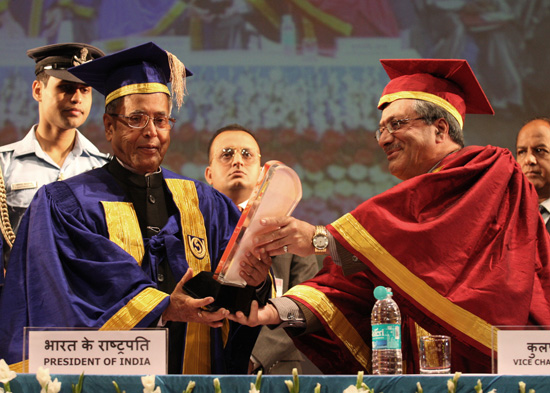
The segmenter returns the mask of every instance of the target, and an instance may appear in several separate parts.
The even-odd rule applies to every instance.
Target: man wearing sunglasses
[[[213,187],[231,198],[241,211],[245,208],[255,186],[261,170],[261,159],[260,148],[256,139],[252,133],[244,127],[238,124],[231,124],[217,130],[212,137],[208,146],[209,165],[205,170],[205,179]],[[319,372],[310,364],[296,348],[286,333],[282,330],[274,330],[264,327],[259,336],[250,358],[249,373],[256,374],[260,369],[265,374],[291,374],[294,367],[300,374],[304,372],[303,366],[307,367],[307,373]],[[272,261],[272,268],[275,281],[276,295],[280,296],[290,288],[314,276],[318,269],[317,259],[313,256],[302,257],[288,253],[274,257]]]
[[[205,170],[205,179],[213,187],[227,196],[243,211],[257,181],[261,170],[261,156],[259,146],[254,136],[242,126],[235,124],[231,124],[216,131],[210,141],[208,147],[209,164]]]

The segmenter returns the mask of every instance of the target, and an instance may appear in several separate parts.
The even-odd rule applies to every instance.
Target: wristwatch
[[[325,227],[326,226],[318,225],[315,228],[315,233],[312,239],[312,243],[315,249],[315,254],[325,254],[329,243],[328,237],[328,233]]]

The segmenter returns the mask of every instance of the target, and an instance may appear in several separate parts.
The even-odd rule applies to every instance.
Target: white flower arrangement
[[[363,371],[359,371],[357,375],[357,378],[356,385],[351,385],[344,390],[343,393],[374,393],[374,389],[370,389],[363,381],[364,373]]]
[[[50,373],[49,372],[49,368],[44,368],[40,366],[37,371],[36,376],[36,378],[39,384],[42,388],[47,385],[48,382],[51,381]]]
[[[61,389],[61,383],[56,377],[52,382],[49,368],[39,367],[36,373],[36,378],[41,388],[40,393],[59,393]],[[10,369],[4,359],[0,359],[0,381],[4,386],[0,388],[0,393],[11,393],[10,382],[17,377],[16,373]],[[356,385],[351,385],[344,390],[343,393],[375,393],[374,389],[370,388],[363,382],[364,372],[360,371],[357,375],[357,380]],[[156,375],[147,375],[140,378],[144,388],[142,393],[161,393],[160,386],[155,387]],[[299,393],[300,387],[297,368],[292,369],[292,381],[288,380],[284,381],[289,393]],[[447,380],[446,384],[448,393],[456,393],[459,379],[463,373],[456,372],[452,379]],[[255,384],[251,382],[249,393],[260,393],[262,373],[260,370],[257,375]],[[77,385],[72,384],[72,393],[82,393],[84,374],[82,373],[79,378]],[[526,391],[526,385],[523,381],[519,381],[519,393],[536,393],[534,388]],[[222,393],[221,385],[218,378],[214,378],[213,382],[214,388],[214,393]],[[183,393],[192,393],[196,385],[195,381],[189,381],[187,387]],[[475,393],[484,393],[481,381],[479,378],[474,388]],[[425,393],[419,381],[416,384],[416,393]],[[318,382],[314,389],[314,393],[321,393],[321,386]],[[125,391],[121,391],[116,382],[112,381],[117,393],[125,393]],[[495,388],[487,393],[497,393],[497,389]]]
[[[161,393],[161,389],[157,386],[155,390],[155,380],[156,376],[154,375],[145,375],[147,376],[142,376],[141,379],[144,389],[143,388],[143,393]]]
[[[184,393],[192,393],[196,385],[197,384],[193,381],[189,381],[189,382]]]
[[[5,361],[4,359],[0,359],[0,382],[2,382],[5,388],[5,393],[11,392],[10,386],[9,382],[14,379],[17,375],[14,371],[10,370],[9,366],[8,365]],[[4,389],[2,389],[2,393],[4,393]]]
[[[61,389],[61,383],[56,377],[52,382],[50,374],[49,368],[44,368],[40,366],[36,374],[36,378],[38,382],[41,387],[40,393],[59,393]]]
[[[456,393],[456,387],[451,379],[450,378],[447,382],[447,385],[448,393]]]
[[[117,383],[115,382],[117,381],[112,381],[113,384],[115,388],[116,393],[124,393],[126,392],[124,391],[121,392],[121,391]]]
[[[293,368],[292,373],[293,379],[292,381],[288,380],[284,381],[289,393],[299,393],[300,387],[299,381],[298,372],[296,368]],[[321,384],[317,383],[314,389],[314,393],[320,393],[321,391]]]
[[[220,382],[218,378],[214,378],[213,383],[214,389],[214,393],[222,393],[221,386]]]
[[[250,388],[249,393],[260,393],[261,383],[262,374],[262,370],[259,370],[257,374],[255,383],[250,383]]]
[[[61,389],[61,382],[56,378],[52,382],[49,370],[48,368],[39,367],[36,374],[36,378],[41,388],[41,393],[58,393]],[[0,359],[0,380],[4,385],[5,390],[0,387],[0,393],[11,393],[10,384],[8,383],[18,375],[13,371],[11,371],[4,359]],[[79,378],[77,385],[72,384],[72,393],[81,393],[82,390],[84,374],[82,373]]]
[[[56,378],[48,384],[46,389],[42,389],[41,392],[42,393],[59,393],[61,389],[61,382]]]
[[[477,382],[476,387],[475,385],[474,389],[476,392],[477,393],[483,393],[482,385],[481,380],[478,379]],[[492,389],[492,390],[487,393],[496,393],[496,389]]]
[[[287,380],[284,381],[286,385],[289,392],[290,393],[299,393],[299,381],[298,372],[296,368],[293,368],[292,371],[293,381]]]
[[[522,381],[520,381],[519,384],[519,392],[521,393],[525,393],[526,391],[526,384]],[[528,393],[535,393],[535,390],[533,389],[529,389]]]
[[[141,381],[144,388],[142,393],[161,393],[161,389],[159,385],[155,389],[155,385],[156,375],[147,375],[141,377]],[[186,390],[182,393],[192,393],[192,392],[196,385],[194,381],[189,381]],[[112,381],[113,384],[117,393],[125,393],[125,391],[121,391],[116,381]],[[75,393],[80,393],[78,392],[72,392]]]
[[[83,383],[84,376],[84,372],[82,372],[79,378],[77,385],[72,384],[72,393],[82,393]]]
[[[448,393],[456,393],[457,385],[458,385],[458,381],[462,374],[461,372],[456,372],[453,377],[453,378],[448,380],[447,383]]]

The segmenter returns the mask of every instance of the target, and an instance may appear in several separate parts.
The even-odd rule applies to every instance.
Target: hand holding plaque
[[[262,233],[262,228],[259,222],[261,218],[291,215],[300,200],[302,195],[300,179],[292,169],[278,161],[269,161],[264,165],[257,184],[222,257],[217,272],[219,281],[225,284],[243,287],[247,284],[239,275],[239,261],[243,260],[246,252],[252,250],[253,246],[252,240],[255,235]]]
[[[232,312],[241,311],[248,315],[251,301],[255,299],[256,292],[254,287],[250,287],[240,275],[240,262],[245,259],[246,253],[254,248],[253,241],[255,236],[262,233],[262,227],[259,222],[263,218],[290,215],[294,210],[301,198],[302,192],[300,180],[297,174],[289,167],[278,161],[269,161],[264,166],[254,190],[246,206],[214,274],[210,272],[202,272],[186,283],[184,288],[192,297],[200,297],[213,296],[216,300],[212,303],[213,309],[223,307]]]

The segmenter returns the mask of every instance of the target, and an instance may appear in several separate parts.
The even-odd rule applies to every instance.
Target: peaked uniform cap
[[[380,61],[389,77],[390,81],[385,88],[378,104],[379,109],[396,100],[405,98],[425,100],[441,106],[452,114],[463,128],[465,113],[480,114],[494,114],[493,109],[472,70],[466,60],[458,59],[385,59]]]
[[[116,99],[126,95],[142,93],[156,93],[160,92],[171,95],[170,91],[167,86],[170,82],[179,107],[183,101],[183,97],[185,90],[185,77],[193,75],[175,56],[164,50],[152,42],[149,42],[108,55],[94,61],[71,68],[70,72],[94,88],[106,97],[105,105]]]
[[[43,72],[49,75],[67,81],[79,83],[85,83],[66,70],[70,68],[101,57],[106,54],[98,48],[94,46],[82,43],[62,43],[43,46],[27,50],[27,55],[36,62],[35,71],[35,76]]]

